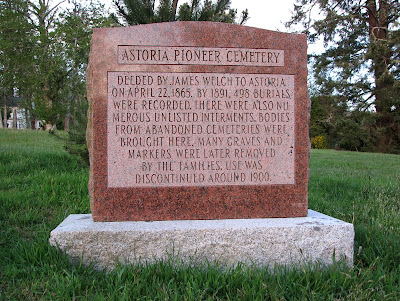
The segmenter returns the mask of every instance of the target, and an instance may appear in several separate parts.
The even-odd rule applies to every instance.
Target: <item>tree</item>
[[[118,15],[122,18],[125,24],[132,25],[153,23],[175,21],[209,21],[244,24],[248,18],[248,10],[243,11],[239,21],[237,21],[237,10],[230,8],[230,0],[218,0],[214,3],[210,0],[205,0],[203,4],[200,0],[192,0],[190,4],[186,3],[182,4],[178,10],[178,0],[161,0],[158,7],[155,6],[155,0],[114,0],[114,4],[117,9]],[[120,23],[118,18],[115,15],[113,19]]]
[[[87,1],[84,6],[76,0],[69,1],[63,0],[2,0],[0,4],[0,87],[1,103],[5,106],[6,100],[11,96],[20,96],[25,100],[23,104],[30,117],[36,116],[50,124],[64,125],[67,130],[71,115],[76,111],[76,104],[85,97],[85,72],[87,64],[92,28],[111,24],[107,19],[102,5],[94,1]],[[7,110],[3,109],[3,122],[7,121]]]
[[[207,0],[201,6],[200,0],[192,0],[191,5],[185,3],[180,6],[177,18],[177,20],[182,21],[209,21],[231,23],[237,23],[237,9],[230,9],[230,0],[221,0],[214,2]],[[242,12],[238,23],[242,25],[248,20],[248,13],[247,9]]]
[[[105,15],[104,6],[98,2],[92,0],[84,6],[80,1],[74,0],[71,3],[71,7],[67,7],[64,12],[61,13],[57,22],[57,39],[63,42],[62,52],[67,72],[63,87],[60,92],[62,94],[65,104],[64,130],[68,131],[71,117],[75,116],[81,112],[77,109],[81,107],[80,101],[85,101],[86,87],[85,81],[86,79],[86,71],[92,33],[94,27],[103,27],[111,25],[111,20]],[[74,121],[81,120],[80,116]]]
[[[312,56],[315,77],[321,95],[338,95],[346,98],[353,110],[365,111],[370,110],[376,110],[373,123],[377,133],[376,140],[377,151],[386,152],[400,152],[400,146],[400,32],[400,3],[396,0],[297,0],[292,18],[286,25],[290,26],[300,24],[304,27],[304,32],[308,34],[309,41],[314,43],[319,37],[323,39],[326,50],[320,55]],[[315,10],[319,10],[320,19],[313,20]]]
[[[57,31],[58,9],[65,0],[58,1],[53,5],[51,0],[39,0],[37,1],[30,1],[30,20],[35,29],[37,40],[35,51],[35,55],[37,72],[36,83],[35,82],[36,89],[33,94],[33,101],[35,104],[35,111],[40,118],[45,120],[48,125],[53,126],[60,120],[61,116],[64,116],[66,109],[63,97],[60,92],[64,85],[68,70],[67,70],[63,54],[63,42],[58,38]]]
[[[336,138],[335,127],[338,121],[339,120],[344,117],[347,110],[347,106],[346,101],[342,98],[338,96],[316,96],[311,98],[311,111],[310,126],[309,130],[311,139],[317,136],[323,136],[327,138],[328,146],[332,147],[336,147]]]
[[[3,105],[3,117],[4,127],[7,127],[7,99],[13,96],[17,91],[22,97],[28,90],[31,79],[31,74],[35,72],[33,61],[33,48],[35,41],[35,37],[33,29],[29,21],[29,7],[26,1],[12,0],[0,1],[0,86],[1,102]],[[27,109],[28,102],[25,102],[25,109]]]

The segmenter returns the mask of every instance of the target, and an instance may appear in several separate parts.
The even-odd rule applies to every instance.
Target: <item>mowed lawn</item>
[[[216,263],[188,267],[178,262],[160,262],[151,265],[121,266],[110,273],[101,272],[81,265],[70,265],[67,258],[48,243],[49,233],[69,214],[90,212],[87,187],[88,177],[88,167],[81,164],[77,158],[66,153],[63,148],[64,141],[44,132],[0,129],[0,300],[324,300],[400,300],[400,156],[396,155],[316,150],[311,150],[309,194],[309,208],[354,224],[356,235],[355,239],[354,268],[347,268],[340,262],[330,268],[317,265],[296,270],[280,267],[272,271],[241,266],[224,270]]]

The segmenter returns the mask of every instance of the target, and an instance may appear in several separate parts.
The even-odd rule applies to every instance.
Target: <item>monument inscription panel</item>
[[[307,195],[309,142],[308,133],[309,103],[307,93],[307,70],[306,39],[304,35],[280,33],[237,25],[207,22],[172,22],[119,28],[99,29],[94,30],[87,74],[87,92],[89,103],[87,139],[90,157],[89,189],[93,219],[97,221],[204,219],[280,217],[306,216],[308,208]]]
[[[254,74],[116,72],[108,72],[108,132],[108,187],[139,187],[237,185],[294,184],[294,75]]]

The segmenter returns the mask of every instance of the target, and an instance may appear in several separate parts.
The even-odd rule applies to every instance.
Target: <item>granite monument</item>
[[[127,27],[95,29],[93,36],[87,74],[87,94],[89,102],[87,139],[90,156],[89,190],[92,214],[72,214],[50,233],[50,244],[57,246],[71,258],[94,264],[98,268],[112,269],[116,262],[138,263],[165,259],[172,256],[192,262],[199,260],[217,261],[231,266],[240,262],[259,266],[296,265],[318,262],[328,265],[341,258],[352,266],[354,233],[353,225],[308,209],[307,191],[309,147],[308,129],[309,101],[307,94],[307,60],[305,35],[284,33],[230,24],[206,22],[174,22]]]
[[[94,31],[87,74],[89,109],[88,142],[90,157],[90,189],[91,209],[94,221],[118,221],[292,217],[306,216],[308,207],[307,196],[309,140],[308,136],[309,102],[307,94],[307,73],[306,36],[301,34],[288,34],[229,24],[206,22],[178,22],[107,29],[98,29]]]

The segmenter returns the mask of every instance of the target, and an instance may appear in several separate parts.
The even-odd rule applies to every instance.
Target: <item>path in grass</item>
[[[340,269],[336,267],[327,270],[320,267],[295,271],[281,269],[279,273],[271,274],[268,270],[239,267],[233,270],[222,271],[216,266],[188,267],[163,263],[146,266],[121,267],[109,274],[81,266],[71,266],[66,258],[48,243],[49,233],[68,215],[74,213],[86,213],[90,211],[87,192],[88,168],[80,164],[78,159],[66,153],[63,148],[63,141],[43,132],[8,130],[2,129],[0,133],[0,300],[26,299],[31,300],[133,300],[137,299],[150,300],[228,300],[372,300],[400,300],[400,156],[379,154],[342,152],[323,150],[311,151],[309,195],[310,208],[355,224],[356,236],[354,269]]]

